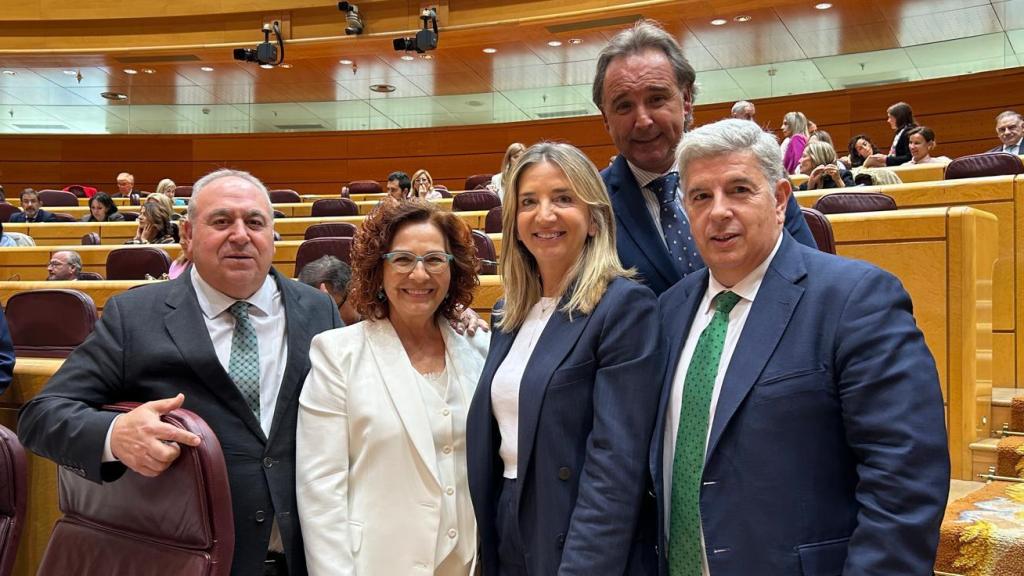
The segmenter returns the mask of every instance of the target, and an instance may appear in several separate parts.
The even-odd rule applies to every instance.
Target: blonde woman
[[[528,149],[509,175],[503,213],[503,243],[500,264],[506,298],[497,304],[489,354],[468,416],[467,439],[469,480],[480,536],[483,575],[552,576],[558,574],[643,575],[656,573],[653,532],[652,502],[645,497],[648,477],[648,449],[658,407],[663,365],[655,297],[650,289],[631,280],[632,272],[623,268],[616,253],[614,222],[610,201],[596,167],[577,149],[567,144],[541,143]]]
[[[793,111],[786,114],[783,119],[782,128],[785,139],[782,144],[783,158],[783,164],[788,174],[795,174],[799,166],[799,162],[809,138],[808,123],[806,116],[800,112]]]
[[[800,159],[800,172],[809,176],[808,181],[800,185],[799,190],[808,190],[838,188],[855,185],[851,172],[838,165],[834,148],[829,144],[817,141],[811,141],[806,147]]]
[[[125,242],[127,244],[169,244],[176,243],[173,233],[173,224],[171,220],[171,211],[162,203],[158,201],[147,201],[141,208],[137,222],[138,226],[136,234],[134,238]]]
[[[525,145],[519,142],[515,142],[508,146],[503,159],[500,172],[492,176],[491,182],[487,187],[497,194],[502,199],[504,192],[504,187],[503,183],[506,177],[518,159],[526,149]]]
[[[414,174],[411,180],[412,185],[409,197],[416,197],[426,199],[432,199],[441,198],[442,194],[434,189],[432,178],[429,172],[424,169],[419,169]]]
[[[162,194],[169,198],[173,198],[176,185],[174,181],[170,179],[165,178],[160,181],[157,186],[154,192]]]

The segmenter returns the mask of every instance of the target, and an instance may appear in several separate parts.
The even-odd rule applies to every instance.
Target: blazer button
[[[558,471],[558,476],[560,480],[564,481],[568,480],[571,476],[571,470],[567,467],[561,467]]]
[[[557,537],[557,544],[559,549],[561,549],[564,547],[565,539],[565,535],[564,533],[560,533]]]
[[[261,510],[260,510],[255,513],[254,518],[257,523],[263,523],[265,520],[265,512]]]
[[[274,460],[270,457],[265,457],[263,460],[263,464],[265,468],[270,468],[274,465]]]

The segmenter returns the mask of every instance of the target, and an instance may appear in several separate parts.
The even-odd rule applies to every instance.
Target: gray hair
[[[1007,110],[1000,113],[995,120],[997,124],[1004,119],[1008,117],[1016,117],[1018,121],[1024,121],[1024,116],[1017,112],[1012,110]]]
[[[778,181],[786,178],[779,145],[774,135],[764,131],[753,122],[730,118],[702,126],[684,136],[678,150],[678,170],[684,181],[689,172],[688,167],[690,163],[696,160],[733,153],[752,153],[757,160],[762,173],[772,186]]]
[[[754,106],[750,101],[742,100],[737,102],[732,106],[731,110],[731,114],[734,118],[738,114],[744,112],[746,108],[750,107],[753,108]]]
[[[695,71],[685,57],[677,41],[657,23],[651,20],[641,19],[636,22],[632,28],[624,30],[612,38],[599,54],[596,72],[593,85],[593,102],[601,110],[603,97],[603,86],[608,66],[615,59],[641,53],[653,49],[663,52],[672,66],[678,88],[683,96],[689,95],[691,99],[696,95],[695,78]]]
[[[77,275],[82,269],[82,261],[80,255],[76,251],[68,250],[62,250],[55,253],[54,255],[61,253],[67,254],[66,264],[72,267]]]
[[[792,111],[784,115],[783,124],[788,126],[791,134],[802,134],[808,137],[808,122],[806,117],[802,112]]]
[[[224,178],[234,177],[247,181],[259,190],[266,198],[268,206],[269,217],[272,222],[274,216],[268,190],[264,184],[257,178],[248,172],[244,171],[224,168],[214,171],[202,177],[193,184],[193,191],[188,203],[187,212],[189,220],[194,220],[196,215],[198,198],[203,189],[215,181]]]
[[[328,290],[338,297],[347,297],[348,289],[351,278],[351,269],[348,264],[331,255],[325,255],[305,265],[297,277],[298,281],[318,289],[321,283],[327,284]]]

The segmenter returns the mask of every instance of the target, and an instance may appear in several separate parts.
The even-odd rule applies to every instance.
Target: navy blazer
[[[624,156],[620,154],[611,166],[604,169],[601,173],[611,199],[616,222],[618,256],[626,268],[635,268],[640,275],[640,280],[659,295],[680,280],[681,276],[675,267],[660,232],[652,219],[643,195]],[[813,248],[817,246],[794,196],[790,195],[785,216],[786,228],[799,242]]]
[[[614,279],[591,315],[576,314],[572,319],[556,310],[543,331],[523,374],[519,399],[518,480],[516,484],[520,533],[526,553],[526,568],[529,575],[640,576],[657,573],[654,499],[648,496],[647,453],[657,411],[664,362],[658,326],[656,299],[650,290],[629,279]],[[499,455],[500,435],[491,407],[491,383],[517,335],[494,330],[489,352],[467,419],[468,478],[480,536],[481,560],[484,576],[498,576],[496,509],[501,490],[504,465]]]
[[[22,223],[33,222],[37,223],[46,222],[54,222],[55,218],[53,214],[41,208],[40,208],[33,219],[27,219],[27,214],[23,211],[16,212],[11,214],[8,221],[11,223]]]
[[[918,126],[915,124],[908,124],[900,133],[892,153],[886,156],[886,167],[899,166],[911,160],[913,156],[910,151],[909,140],[909,131]]]
[[[713,576],[782,575],[931,575],[938,542],[938,530],[947,499],[950,472],[942,397],[934,361],[914,320],[911,300],[896,277],[867,263],[837,257],[801,246],[787,234],[765,275],[725,375],[708,441],[700,503],[708,565]],[[665,542],[663,467],[665,412],[681,351],[708,283],[707,269],[689,276],[660,297],[659,310],[667,342],[668,369],[651,454],[652,473],[660,503],[662,538]],[[663,575],[668,547],[661,556]]]

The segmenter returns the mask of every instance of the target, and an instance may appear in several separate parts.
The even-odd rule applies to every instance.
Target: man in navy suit
[[[618,254],[624,266],[636,268],[643,282],[657,294],[662,293],[684,276],[703,267],[678,198],[679,173],[675,165],[675,152],[688,120],[692,122],[695,73],[672,36],[651,21],[639,21],[635,26],[616,35],[600,53],[593,88],[593,101],[601,111],[605,125],[619,153],[613,164],[601,173],[609,192],[616,218]],[[794,198],[787,206],[786,226],[798,241],[812,247],[817,246]]]
[[[1018,155],[1024,155],[1024,118],[1018,113],[1010,109],[999,114],[996,118],[996,132],[1002,144],[987,151],[988,153],[1003,152]]]
[[[22,211],[14,213],[9,217],[9,222],[14,223],[26,223],[53,222],[54,218],[53,214],[41,208],[41,202],[37,191],[31,188],[25,188],[22,192],[20,196]]]
[[[726,119],[688,133],[679,151],[684,201],[696,244],[708,268],[688,276],[659,297],[659,309],[667,345],[668,367],[650,459],[662,516],[662,573],[674,576],[819,575],[931,575],[950,475],[942,397],[934,361],[913,318],[911,301],[898,279],[872,265],[823,253],[795,242],[782,223],[791,185],[782,171],[776,140],[748,121]]]

